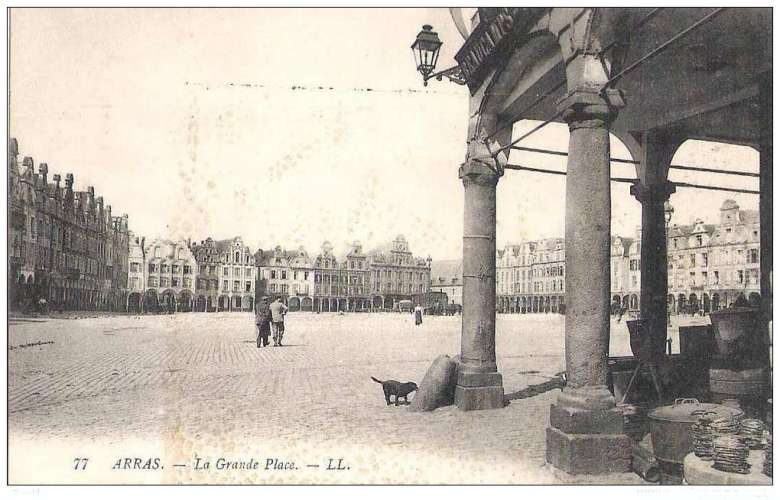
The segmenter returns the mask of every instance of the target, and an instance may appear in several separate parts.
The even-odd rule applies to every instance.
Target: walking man
[[[267,297],[263,297],[260,303],[256,304],[256,324],[258,329],[257,344],[257,348],[268,346],[270,333],[271,313],[269,306]]]
[[[282,346],[282,338],[285,330],[284,325],[284,317],[288,310],[287,306],[282,302],[281,297],[277,297],[275,301],[270,306],[271,311],[274,346]]]

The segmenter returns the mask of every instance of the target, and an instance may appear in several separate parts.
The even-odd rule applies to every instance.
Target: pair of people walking
[[[264,347],[269,345],[269,335],[273,335],[274,346],[282,346],[282,339],[285,331],[284,324],[284,318],[288,310],[287,306],[281,301],[281,297],[277,297],[275,301],[269,305],[267,296],[256,306],[256,323],[258,330],[257,343],[257,347]]]

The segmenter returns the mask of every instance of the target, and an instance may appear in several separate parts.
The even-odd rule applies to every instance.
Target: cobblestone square
[[[498,364],[510,404],[502,410],[462,412],[451,406],[428,413],[412,413],[404,407],[386,406],[381,389],[371,378],[420,381],[435,355],[460,353],[460,317],[426,317],[422,326],[416,328],[411,314],[336,314],[290,313],[284,347],[256,349],[253,316],[247,313],[192,313],[172,315],[12,321],[9,334],[10,482],[17,483],[294,483],[298,484],[365,483],[558,483],[570,480],[544,466],[544,434],[550,406],[559,391],[549,386],[550,379],[564,369],[563,317],[558,315],[499,315],[497,330]],[[629,353],[624,324],[613,324],[613,355]],[[578,482],[642,483],[636,475],[624,475],[578,478]],[[142,466],[150,458],[160,458],[160,469],[124,469],[125,457]],[[257,470],[217,468],[227,462],[257,460]],[[75,458],[89,458],[85,470],[74,470]]]

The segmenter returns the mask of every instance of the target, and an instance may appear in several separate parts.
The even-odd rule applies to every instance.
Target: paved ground
[[[424,325],[415,329],[411,316],[391,313],[346,315],[290,313],[285,347],[256,349],[251,315],[242,313],[194,313],[169,316],[133,316],[13,321],[9,333],[10,482],[15,483],[493,483],[559,483],[571,480],[544,466],[544,433],[549,407],[559,391],[543,385],[563,369],[563,317],[556,315],[499,315],[497,338],[498,363],[511,404],[502,410],[463,413],[451,407],[424,414],[410,412],[404,407],[386,407],[380,388],[369,376],[419,381],[436,355],[459,353],[460,317],[426,317]],[[613,324],[611,355],[630,353],[624,324]],[[155,470],[114,469],[118,459],[141,458],[128,463],[142,467],[155,456],[162,467]],[[218,469],[218,457],[231,461],[258,461],[258,470]],[[642,483],[634,474],[578,479],[600,483]],[[77,458],[89,458],[85,470],[74,470]],[[343,470],[327,470],[328,464],[336,466],[340,457]]]

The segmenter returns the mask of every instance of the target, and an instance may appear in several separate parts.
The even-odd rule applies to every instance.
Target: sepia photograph
[[[773,482],[773,252],[773,6],[758,7],[666,6],[356,7],[7,7],[6,345],[7,487],[85,485],[602,485],[701,494],[700,485],[723,487],[718,492],[770,495]]]

